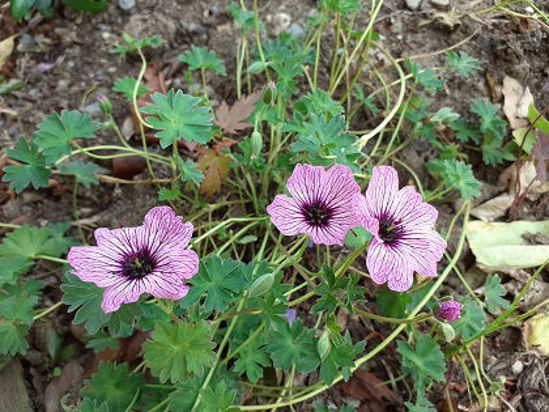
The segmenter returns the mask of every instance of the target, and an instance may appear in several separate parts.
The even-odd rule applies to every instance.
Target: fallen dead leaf
[[[549,234],[549,220],[536,222],[518,221],[508,223],[498,222],[486,223],[479,221],[471,221],[468,226],[466,236],[472,251],[476,258],[477,265],[483,270],[494,271],[499,270],[506,271],[539,266],[544,263],[549,255],[549,245],[532,245],[522,236],[527,233],[536,234],[536,233]]]
[[[384,382],[371,373],[360,369],[357,369],[349,381],[339,383],[337,387],[348,395],[360,400],[365,400],[374,399],[381,402],[392,404],[398,403],[399,399],[386,385],[381,385]]]
[[[200,187],[199,193],[206,196],[212,196],[220,191],[222,183],[228,176],[230,169],[229,163],[231,159],[227,156],[219,155],[214,149],[209,149],[199,148],[198,150],[200,154],[198,161],[198,169],[204,173],[204,178]]]
[[[234,133],[239,130],[243,130],[253,126],[245,120],[252,114],[255,109],[255,104],[260,98],[262,93],[261,91],[257,91],[246,97],[242,97],[240,100],[236,101],[230,110],[228,104],[224,101],[222,102],[216,112],[216,117],[215,124],[221,127],[224,133]]]
[[[549,315],[546,313],[541,313],[528,320],[524,326],[524,337],[527,348],[532,348],[538,350],[541,354],[545,356],[549,355]]]
[[[70,360],[63,368],[60,376],[53,379],[48,385],[44,395],[44,400],[46,412],[56,412],[61,410],[60,403],[61,398],[66,394],[70,392],[77,394],[81,388],[83,380],[84,368],[75,360]]]
[[[502,92],[504,96],[504,103],[503,110],[513,130],[514,129],[527,126],[529,123],[527,118],[528,116],[528,106],[534,102],[533,97],[528,87],[523,86],[515,79],[506,75],[503,80]]]
[[[7,62],[13,50],[14,46],[14,40],[16,36],[14,35],[13,35],[1,41],[0,42],[0,68]]]
[[[515,196],[510,194],[505,193],[498,196],[478,206],[471,210],[471,215],[485,222],[491,222],[495,220],[500,217],[504,216],[513,203]]]

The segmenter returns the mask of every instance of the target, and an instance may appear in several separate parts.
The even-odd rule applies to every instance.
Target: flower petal
[[[412,230],[407,230],[399,240],[398,248],[408,261],[410,267],[418,273],[426,276],[433,277],[437,277],[437,262],[441,260],[447,245],[445,240],[435,231],[431,229],[418,229]]]
[[[289,192],[296,200],[299,205],[310,203],[323,198],[323,192],[324,188],[322,183],[325,177],[326,172],[322,166],[314,166],[297,164],[294,169],[293,173],[287,181],[287,187]]]
[[[272,222],[283,235],[290,236],[305,232],[308,226],[303,214],[296,200],[284,195],[280,194],[275,197],[273,202],[267,207],[267,211],[271,217]]]
[[[403,226],[408,227],[423,227],[432,228],[434,225],[438,217],[438,212],[435,207],[422,201],[421,195],[412,186],[408,186],[401,189],[398,194],[398,208],[395,214],[402,222]]]
[[[199,259],[197,254],[193,251],[179,248],[179,250],[167,249],[161,254],[155,257],[156,265],[155,272],[158,271],[164,273],[174,273],[177,279],[181,278],[182,279],[187,280],[193,277],[199,271]]]
[[[359,223],[374,236],[377,237],[379,232],[379,220],[369,215],[368,207],[366,199],[363,194],[359,194],[356,198],[355,214],[357,214]]]
[[[184,247],[186,247],[190,241],[193,230],[193,225],[189,222],[184,222],[182,216],[176,216],[175,212],[168,206],[155,207],[148,212],[144,219],[143,231],[142,233],[146,238],[141,241],[146,243],[152,252],[161,244],[175,244]]]
[[[67,258],[74,270],[70,272],[85,282],[92,282],[101,287],[107,287],[112,285],[120,279],[117,274],[121,269],[120,262],[117,256],[107,252],[98,247],[92,246],[75,246],[70,249]]]
[[[175,300],[182,299],[188,292],[189,286],[184,284],[184,278],[173,272],[164,272],[156,269],[154,272],[148,275],[141,280],[143,289],[147,292],[158,298],[174,299]]]
[[[389,289],[396,291],[404,291],[410,288],[413,282],[413,271],[409,266],[404,257],[397,248],[387,245],[376,238],[373,238],[367,254],[367,266],[371,277],[374,282],[378,284],[382,284],[388,282]]]
[[[350,168],[343,165],[334,165],[328,169],[323,179],[319,200],[324,201],[326,205],[330,206],[336,210],[342,208],[346,210],[353,210],[354,208],[353,202],[357,201],[356,197],[360,192],[360,187],[356,182]]]
[[[103,296],[102,308],[105,313],[113,312],[118,310],[122,304],[138,302],[137,301],[142,294],[146,292],[143,287],[142,281],[139,279],[131,280],[126,278],[120,277],[117,283],[107,288]]]
[[[378,217],[385,214],[393,214],[396,206],[398,187],[398,175],[396,170],[389,166],[373,167],[372,177],[368,185],[366,193],[367,210],[369,215],[373,217]]]

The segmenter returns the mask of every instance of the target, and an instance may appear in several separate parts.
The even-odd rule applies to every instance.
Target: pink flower
[[[187,294],[188,286],[184,283],[198,272],[198,257],[196,252],[185,249],[191,238],[193,227],[190,222],[184,223],[182,217],[176,215],[170,207],[155,207],[146,214],[143,226],[116,229],[98,228],[94,233],[98,246],[80,246],[72,247],[68,255],[68,260],[74,269],[72,273],[85,282],[92,282],[102,288],[106,288],[103,298],[102,309],[107,313],[118,310],[122,304],[136,302],[142,294],[147,293],[159,298],[180,299]]]
[[[451,300],[452,301],[443,301],[439,302],[439,310],[435,314],[435,316],[448,322],[452,322],[460,317],[461,305],[459,302]]]
[[[326,171],[323,167],[297,164],[291,176],[287,182],[287,188],[292,197],[280,194],[276,196],[274,200],[267,208],[273,223],[283,235],[290,236],[300,233],[308,235],[316,244],[335,245],[342,245],[348,230],[360,224],[356,211],[358,197],[360,189],[353,176],[350,167],[339,165],[334,165]]]
[[[372,279],[377,284],[388,283],[389,289],[396,291],[407,291],[412,285],[414,272],[431,277],[437,277],[437,262],[441,259],[446,248],[446,242],[433,228],[438,216],[437,210],[432,206],[423,202],[420,194],[411,186],[398,189],[398,175],[394,168],[387,166],[375,167],[365,197],[361,195],[358,205],[358,212],[361,217],[361,224],[374,235],[369,247],[366,263]]]

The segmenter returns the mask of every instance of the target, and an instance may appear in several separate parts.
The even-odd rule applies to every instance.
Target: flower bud
[[[443,301],[439,302],[439,308],[435,315],[435,316],[448,322],[452,322],[460,317],[461,305],[460,303],[452,300],[447,301]]]
[[[262,99],[265,104],[274,104],[275,101],[277,96],[277,90],[276,85],[274,82],[270,82],[264,87],[263,92]]]
[[[446,323],[441,323],[440,325],[440,329],[443,336],[446,342],[450,342],[455,338],[456,334],[454,329],[450,324]]]
[[[329,354],[331,350],[330,332],[327,330],[325,330],[319,339],[317,346],[318,352],[322,361],[324,361]]]
[[[263,147],[263,143],[261,134],[259,132],[255,131],[254,131],[251,136],[251,145],[252,155],[256,157],[258,157],[260,154]]]
[[[287,310],[285,315],[288,321],[290,328],[297,318],[297,313],[296,309],[292,308],[287,309]]]
[[[106,95],[100,94],[98,97],[99,105],[101,109],[104,113],[108,115],[112,114],[112,105],[110,101]]]
[[[253,282],[250,288],[250,296],[257,297],[261,296],[268,292],[271,288],[274,282],[274,277],[272,273],[268,273],[261,276]]]

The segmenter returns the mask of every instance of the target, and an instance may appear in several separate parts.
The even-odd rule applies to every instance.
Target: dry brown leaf
[[[14,43],[15,35],[13,35],[1,41],[0,42],[0,68],[7,62],[12,52],[14,47]]]
[[[246,97],[244,97],[234,103],[230,110],[228,104],[224,101],[222,102],[216,112],[216,117],[215,124],[221,127],[224,133],[234,133],[238,130],[243,130],[252,126],[250,123],[246,122],[246,120],[253,112],[255,108],[255,104],[261,96],[262,92],[258,91],[253,93]]]
[[[515,79],[509,76],[504,76],[503,83],[502,92],[504,96],[504,103],[503,110],[513,130],[518,128],[527,126],[529,123],[527,118],[528,116],[528,106],[534,103],[533,97],[528,87],[524,87]]]
[[[198,150],[200,154],[198,161],[198,169],[204,173],[204,178],[200,187],[199,193],[206,196],[212,196],[220,191],[222,183],[228,176],[230,169],[229,163],[231,159],[227,156],[219,155],[214,149],[209,149],[199,148]]]
[[[343,382],[338,384],[338,388],[347,394],[359,400],[375,399],[378,401],[382,401],[386,403],[398,403],[398,398],[386,385],[382,385],[382,381],[373,374],[363,370],[358,369],[348,382]]]

